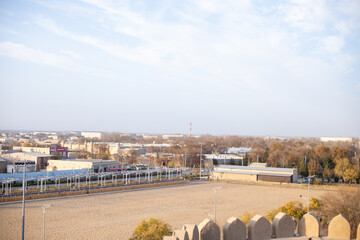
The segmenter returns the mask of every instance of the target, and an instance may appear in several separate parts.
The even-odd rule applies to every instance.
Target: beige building
[[[221,165],[213,168],[215,169],[211,173],[211,178],[221,180],[232,180],[253,181],[260,181],[279,182],[296,183],[298,176],[297,169],[280,168],[266,167],[266,165],[260,164],[253,164],[249,166]]]
[[[24,152],[36,152],[50,155],[50,147],[25,147],[19,146],[15,146],[14,145],[13,150],[18,150]]]
[[[50,171],[64,170],[89,169],[95,172],[98,172],[105,171],[110,168],[118,168],[119,166],[118,162],[114,161],[98,159],[77,159],[75,160],[49,160],[47,170]]]
[[[36,171],[39,171],[46,168],[48,161],[51,157],[51,155],[47,154],[40,153],[36,152],[12,152],[10,153],[3,153],[2,157],[12,162],[24,160],[28,160],[35,161],[35,167]]]

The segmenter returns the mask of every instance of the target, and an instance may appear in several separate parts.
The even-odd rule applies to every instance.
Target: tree
[[[131,165],[133,165],[137,163],[137,159],[136,152],[135,150],[130,150],[130,156],[128,160],[128,163]]]
[[[344,172],[344,173],[343,177],[345,181],[350,182],[352,180],[356,180],[358,176],[357,171],[351,166],[349,166]]]
[[[347,169],[348,169],[350,165],[349,160],[348,158],[340,158],[335,160],[336,164],[335,169],[335,174],[339,177],[343,177],[346,170]]]
[[[349,221],[351,228],[351,238],[354,239],[356,235],[356,229],[360,221],[360,200],[359,202],[360,196],[360,189],[358,188],[350,191],[340,190],[335,192],[333,191],[327,193],[320,198],[322,205],[315,213],[322,220],[321,222],[324,227],[326,227],[329,221],[339,214],[341,214]]]
[[[320,166],[319,162],[315,159],[311,159],[309,162],[308,167],[309,175],[311,175],[316,174],[319,170],[320,172]]]
[[[304,176],[308,176],[309,175],[308,171],[307,166],[305,163],[305,160],[304,159],[300,161],[299,171],[300,175]]]
[[[61,159],[64,157],[57,151],[55,151],[52,157],[52,159],[58,160],[56,159]]]
[[[269,162],[272,167],[285,167],[287,164],[287,160],[286,153],[284,151],[280,150],[276,150],[271,152],[268,158]]]
[[[334,173],[332,169],[328,168],[328,166],[325,166],[324,170],[323,171],[322,175],[324,178],[328,178],[333,177]]]
[[[316,157],[320,160],[324,159],[328,157],[330,157],[330,148],[328,146],[322,145],[318,145],[320,146],[316,146],[314,150]]]
[[[160,219],[155,218],[151,218],[146,221],[144,220],[134,229],[133,234],[130,240],[162,240],[164,236],[168,236],[171,235],[171,227]]]
[[[331,147],[330,154],[332,158],[333,159],[346,158],[348,157],[349,153],[348,149],[347,149],[343,147],[336,146],[332,148]]]
[[[111,156],[109,152],[108,146],[103,144],[94,144],[95,152],[96,150],[97,154],[96,157],[100,159],[107,160],[111,157]]]

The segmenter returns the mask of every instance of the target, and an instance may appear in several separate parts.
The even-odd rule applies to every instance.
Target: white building
[[[284,168],[280,168],[266,167],[266,165],[260,164],[253,164],[249,166],[233,166],[223,165],[215,167],[211,174],[211,179],[226,180],[253,181],[283,182],[288,183],[297,183],[298,176],[297,169]]]
[[[25,161],[17,161],[13,164],[9,165],[7,165],[7,173],[23,173],[25,168]],[[26,160],[26,172],[32,172],[36,171],[36,165],[34,161],[30,161]]]
[[[321,137],[320,140],[324,142],[334,142],[338,141],[345,142],[353,142],[353,138],[349,137]]]
[[[118,168],[119,166],[118,162],[114,161],[98,159],[74,159],[70,160],[49,160],[48,163],[47,171],[67,170],[86,169],[93,170],[91,171],[98,172],[105,171],[109,168]]]
[[[12,162],[27,160],[30,160],[35,162],[35,167],[36,171],[40,171],[42,169],[46,169],[47,163],[48,161],[51,157],[51,155],[37,152],[15,152],[11,151],[13,152],[7,152],[2,154],[3,158],[8,160]]]
[[[227,153],[234,154],[238,154],[245,155],[247,153],[251,152],[252,148],[242,147],[238,148],[232,147],[233,148],[228,148],[227,151]]]
[[[103,134],[102,132],[81,132],[81,136],[85,137],[86,138],[96,138],[101,139]]]
[[[236,154],[204,154],[205,160],[216,160],[217,162],[217,164],[215,163],[217,165],[229,165],[232,159],[234,162],[234,164],[243,164],[243,156],[240,156]]]

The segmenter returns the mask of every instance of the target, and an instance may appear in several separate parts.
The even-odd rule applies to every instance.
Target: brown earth
[[[307,196],[307,189],[294,188],[275,186],[266,186],[226,183],[205,182],[200,184],[190,184],[183,186],[174,186],[156,189],[150,189],[102,195],[78,197],[30,202],[26,203],[26,216],[25,239],[41,239],[43,228],[43,213],[41,207],[45,204],[52,204],[50,208],[46,210],[46,239],[128,239],[131,235],[133,230],[140,221],[152,217],[161,218],[175,229],[180,229],[184,223],[193,223],[198,224],[207,217],[207,213],[213,214],[214,208],[214,194],[213,187],[222,185],[223,189],[217,190],[217,221],[221,224],[232,216],[238,217],[246,211],[255,211],[260,214],[265,214],[267,210],[278,207],[292,200],[300,200],[299,195]],[[0,239],[21,239],[22,204],[9,204],[0,206]],[[311,197],[319,197],[327,191],[324,190],[311,190]]]

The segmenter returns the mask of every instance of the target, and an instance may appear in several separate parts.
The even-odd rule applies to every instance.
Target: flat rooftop
[[[294,169],[287,168],[283,168],[265,167],[253,167],[243,166],[225,165],[220,165],[214,168],[218,171],[221,169],[232,169],[242,171],[240,170],[245,170],[262,171],[274,171],[281,172],[292,173]]]

